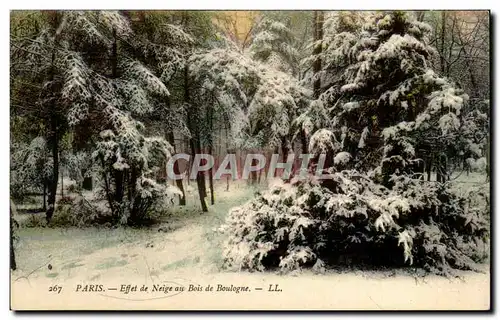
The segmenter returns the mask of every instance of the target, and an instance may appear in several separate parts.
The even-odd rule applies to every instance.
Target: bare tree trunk
[[[438,165],[436,167],[436,181],[439,182],[443,182],[440,165],[440,163],[438,160]]]
[[[281,149],[283,156],[283,162],[287,162],[289,150],[286,138],[282,138],[282,142]]]
[[[188,111],[188,124],[191,135],[189,141],[191,149],[192,159],[200,151],[200,147],[199,134],[197,126],[192,119],[191,112]],[[204,192],[205,189],[204,178],[198,170],[196,177],[197,184],[200,201],[203,212],[209,212],[206,204],[205,199],[206,194]],[[188,104],[190,101],[189,90],[189,77],[188,79],[189,72],[187,64],[184,68],[184,101]]]
[[[209,127],[208,128],[208,154],[213,157],[213,109],[209,106],[208,106],[206,114],[208,122]],[[213,174],[213,167],[212,165],[209,169],[208,173],[210,193],[211,205],[214,205],[215,201],[214,195]]]
[[[420,175],[419,179],[422,180],[424,180],[425,172],[425,163],[423,159],[421,162],[418,162],[416,170]]]
[[[224,115],[225,119],[226,117],[225,126],[225,138],[226,152],[227,154],[234,153],[234,151],[230,151],[229,148],[229,119],[227,119],[227,115]],[[228,175],[227,177],[226,183],[226,191],[229,191],[230,183],[229,184],[230,179]]]
[[[46,197],[47,195],[47,183],[44,178],[43,189],[43,209],[41,210],[46,211],[47,209]]]
[[[52,176],[48,188],[49,195],[48,198],[48,209],[46,212],[46,217],[47,223],[49,223],[55,211],[55,205],[57,188],[59,176],[59,136],[58,127],[59,127],[57,111],[56,100],[52,97],[52,104],[50,108],[50,130],[49,143],[50,143],[53,160]],[[49,83],[53,82],[55,75],[56,48],[53,47],[51,59],[51,67],[49,71]],[[55,35],[55,45],[57,45],[58,37],[58,33],[57,29],[59,24],[59,15],[57,11],[54,11],[52,18],[52,25]]]
[[[463,51],[465,55],[465,65],[468,71],[470,80],[471,82],[472,88],[471,92],[475,93],[473,95],[477,94],[478,89],[476,78],[474,72],[475,72],[474,68],[472,64],[472,59],[470,55],[462,41],[461,36],[460,38],[461,44],[463,48]]]
[[[432,165],[432,156],[428,159],[427,176],[427,181],[431,181]]]
[[[208,209],[205,200],[205,196],[203,192],[203,179],[201,172],[197,172],[196,178],[199,196],[202,209],[203,212],[208,212]],[[196,150],[195,143],[193,138],[191,138],[191,149],[193,156],[197,153]]]
[[[446,182],[448,177],[447,170],[447,164],[446,157],[442,155],[441,155],[439,156],[438,157],[438,163],[436,167],[437,175],[437,181],[442,183]]]
[[[51,128],[51,134],[50,141],[53,160],[53,167],[51,181],[49,187],[48,205],[48,209],[46,212],[46,217],[47,223],[49,223],[54,213],[55,209],[56,196],[57,188],[59,177],[59,144],[57,116],[54,109],[51,113],[51,122],[50,120]]]
[[[116,214],[113,198],[110,184],[111,184],[108,178],[108,174],[105,170],[104,172],[103,170],[102,175],[104,183],[106,198],[110,207],[110,209],[113,215]],[[105,168],[105,164],[103,159],[101,157],[101,163]]]
[[[321,70],[321,66],[322,62],[319,56],[322,51],[322,45],[316,45],[313,51],[313,55],[316,56],[315,60],[313,63],[313,71],[315,78],[313,85],[314,95],[316,99],[320,96],[321,92],[321,79],[319,75]],[[314,11],[314,41],[317,42],[323,40],[323,31],[324,15],[323,11]]]
[[[442,10],[444,11],[441,11],[441,24],[442,22],[441,29],[441,34],[440,38],[441,42],[440,53],[440,62],[441,72],[444,76],[446,72],[445,58],[444,57],[445,51],[444,53],[445,48],[446,22],[446,11]]]
[[[198,172],[201,178],[200,179],[203,197],[206,198],[207,196],[206,178],[205,171],[201,172]],[[199,132],[195,140],[196,144],[196,149],[198,153],[202,153],[200,138],[199,137]],[[196,154],[193,154],[193,158],[195,155]]]
[[[249,180],[248,183],[252,185],[256,184],[257,180],[257,171],[252,171],[250,174]],[[255,166],[259,163],[258,162],[256,159],[252,159],[251,166]]]
[[[180,190],[182,194],[183,195],[179,195],[179,204],[182,205],[186,205],[186,198],[185,191],[184,191],[182,179],[176,179],[175,181],[177,186]],[[173,132],[170,130],[167,134],[168,142],[172,145],[174,149],[174,153],[176,152],[175,141]],[[178,161],[176,161],[173,168],[174,172],[176,175],[180,174],[179,166]]]
[[[139,213],[139,207],[137,206],[137,202],[135,201],[136,187],[138,176],[139,178],[138,173],[136,168],[132,167],[129,174],[126,170],[124,176],[128,179],[124,182],[124,186],[127,186],[127,190],[129,195],[130,210],[131,210],[130,214],[129,221],[137,221],[138,218],[140,218]]]
[[[303,154],[307,154],[308,152],[308,141],[307,136],[304,130],[302,128],[300,131],[301,149]]]
[[[64,176],[63,178],[63,174],[61,171],[61,197],[64,197],[64,191],[63,180]]]
[[[214,193],[213,176],[213,171],[212,167],[210,167],[209,172],[209,185],[210,191],[211,205],[214,205],[215,200],[214,197]],[[212,147],[213,146],[209,145],[208,150],[209,155],[212,155]]]
[[[189,187],[191,180],[190,182],[190,177],[193,160],[192,158],[192,156],[188,162],[187,167],[187,183]],[[184,141],[186,150],[189,150],[190,148],[190,143],[189,139],[185,139]],[[189,116],[188,117],[189,119]],[[189,120],[188,121],[189,123]]]
[[[443,182],[445,182],[449,181],[448,163],[448,160],[446,156],[443,156],[442,160],[443,162]]]

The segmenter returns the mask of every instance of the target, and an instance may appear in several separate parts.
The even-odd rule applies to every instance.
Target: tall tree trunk
[[[441,167],[441,162],[439,157],[437,160],[437,162],[435,167],[436,169],[436,181],[441,183],[443,179],[442,180]]]
[[[289,150],[288,145],[286,138],[282,138],[282,142],[281,149],[283,156],[283,162],[287,162]]]
[[[188,117],[188,124],[191,135],[189,141],[191,149],[192,159],[200,150],[199,134],[198,130],[197,125],[193,120],[191,114],[192,113],[189,109],[187,113]],[[204,186],[204,178],[199,170],[196,175],[196,179],[200,201],[203,212],[209,212],[205,201]],[[190,103],[189,88],[189,80],[188,76],[189,72],[187,64],[184,69],[184,100],[186,103]],[[194,114],[198,114],[195,111]],[[190,105],[191,107],[194,105]]]
[[[438,162],[436,167],[437,175],[437,181],[441,183],[443,183],[447,181],[447,165],[445,156],[441,155],[439,155],[438,158]]]
[[[308,141],[307,136],[304,130],[302,128],[300,131],[301,149],[303,154],[307,154],[308,152]]]
[[[187,166],[187,183],[189,187],[191,181],[190,177],[193,160],[192,156],[188,161]],[[191,146],[190,145],[190,139],[184,139],[185,146],[185,150],[190,150]],[[189,115],[188,113],[188,126],[189,124]]]
[[[208,209],[205,200],[205,196],[203,193],[203,179],[201,172],[197,172],[196,179],[198,190],[201,205],[203,213],[204,212],[208,212]],[[193,156],[197,153],[197,150],[196,150],[194,138],[191,138],[190,142],[191,146],[191,149]]]
[[[225,140],[226,154],[236,153],[233,151],[235,150],[230,150],[229,147],[229,120],[227,114],[224,114],[225,122],[225,127],[224,125],[225,133]],[[228,174],[226,181],[226,191],[229,191],[230,185],[230,178]]]
[[[445,44],[446,26],[446,11],[442,10],[444,11],[441,11],[441,24],[442,22],[441,29],[441,33],[440,38],[441,42],[440,55],[440,63],[441,71],[442,75],[445,75],[446,71],[445,58],[444,59],[445,51],[444,53],[445,48]]]
[[[449,181],[448,163],[446,156],[443,156],[442,158],[442,162],[443,172],[442,174],[443,182]]]
[[[199,176],[200,176],[201,190],[204,198],[208,197],[207,196],[206,178],[205,171],[201,172],[198,172]],[[198,153],[201,153],[202,152],[200,139],[199,133],[198,131],[195,141],[196,149]],[[194,154],[193,157],[195,156]]]
[[[421,180],[425,180],[425,162],[423,159],[422,162],[419,163],[419,173],[421,174],[420,179]]]
[[[184,191],[182,179],[176,179],[175,182],[177,186],[180,190],[182,194],[183,195],[179,195],[179,204],[182,205],[186,205],[186,198],[185,191]],[[167,138],[169,142],[173,147],[174,151],[175,154],[176,152],[175,141],[174,134],[170,129],[167,134]],[[178,161],[175,161],[173,169],[176,175],[180,174],[179,166]]]
[[[432,165],[432,157],[433,156],[429,157],[427,167],[427,181],[431,181]]]
[[[128,178],[124,185],[126,184],[127,185],[128,197],[131,209],[130,220],[133,221],[137,221],[138,218],[142,218],[139,215],[139,206],[135,203],[136,198],[135,193],[136,195],[136,189],[137,179],[139,178],[138,173],[136,168],[131,168],[130,170],[130,174],[128,173],[124,176]]]
[[[59,176],[59,134],[58,130],[59,122],[58,124],[57,103],[54,96],[53,98],[52,96],[49,114],[50,119],[49,123],[50,131],[48,142],[50,143],[53,160],[52,176],[49,183],[48,190],[49,194],[48,199],[48,209],[46,212],[46,217],[47,223],[49,223],[54,213],[55,209],[56,195]],[[55,39],[54,47],[57,46],[58,38],[59,13],[56,11],[52,13],[52,27],[54,31]],[[56,48],[52,48],[51,65],[48,76],[49,82],[52,83],[55,77],[55,72]]]
[[[213,169],[211,166],[208,173],[209,175],[209,185],[210,191],[211,205],[214,205],[215,201],[214,194],[213,175]],[[212,155],[212,147],[213,146],[209,145],[208,150],[208,154],[211,155]]]
[[[476,80],[475,73],[473,73],[478,71],[476,69],[475,71],[472,63],[472,59],[467,51],[466,47],[462,44],[464,48],[463,49],[463,50],[465,54],[465,65],[468,71],[470,80],[471,82],[472,88],[471,92],[475,95],[477,94],[478,90],[477,82]]]
[[[64,197],[64,191],[63,178],[63,174],[61,169],[61,197]]]
[[[51,119],[50,123],[51,127],[51,135],[50,140],[53,162],[52,175],[51,180],[49,185],[48,208],[46,212],[46,217],[47,223],[49,223],[54,213],[55,209],[56,195],[59,177],[59,147],[58,126],[57,115],[53,107],[51,113]]]
[[[257,171],[252,171],[251,173],[250,171],[250,176],[248,181],[248,185],[249,184],[253,185],[257,183]],[[255,159],[252,159],[251,164],[251,166],[256,166],[258,163],[259,162]]]
[[[320,96],[321,92],[321,80],[319,74],[321,70],[321,66],[322,62],[319,56],[322,51],[322,44],[314,46],[313,55],[316,57],[313,63],[313,73],[315,77],[314,84],[313,82],[314,98],[316,99]],[[323,31],[324,15],[323,11],[314,11],[314,38],[315,44],[323,39]]]
[[[121,203],[123,199],[124,193],[124,172],[120,170],[114,170],[115,194],[114,192],[114,201],[118,203]]]
[[[213,157],[213,109],[209,106],[208,105],[206,114],[208,122],[208,154]],[[209,185],[210,193],[211,205],[214,205],[215,201],[214,196],[213,173],[213,167],[212,165],[209,169],[208,173]]]
[[[47,191],[47,183],[45,179],[44,178],[43,189],[43,209],[41,210],[46,211],[47,209],[46,197]]]
[[[112,213],[114,215],[117,213],[115,209],[115,204],[113,200],[113,197],[111,187],[111,181],[110,183],[111,178],[108,178],[108,172],[103,170],[102,172],[102,176],[104,183],[104,189],[106,197]],[[101,159],[101,164],[104,168],[105,166],[104,160],[102,157]]]
[[[128,180],[123,183],[127,185],[127,199],[130,203],[131,202],[133,197],[132,190],[132,184],[135,182],[131,181],[134,179],[125,179]],[[129,176],[127,175],[129,174],[125,174],[125,177]],[[128,170],[124,170],[125,172]]]

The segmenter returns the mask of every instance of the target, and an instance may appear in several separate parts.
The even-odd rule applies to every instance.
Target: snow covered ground
[[[12,309],[180,309],[184,310],[231,309],[274,309],[330,309],[345,310],[368,309],[372,310],[407,309],[488,309],[490,298],[490,282],[489,265],[483,265],[484,273],[462,272],[460,278],[450,279],[438,276],[416,277],[405,271],[367,271],[331,272],[322,275],[309,272],[291,275],[280,275],[272,273],[226,272],[219,269],[221,237],[212,230],[222,222],[229,208],[241,203],[252,197],[254,189],[244,184],[232,184],[230,193],[224,191],[225,185],[220,184],[216,192],[216,203],[207,214],[200,214],[193,194],[188,197],[188,207],[178,211],[168,218],[168,222],[150,229],[99,229],[95,228],[81,229],[23,228],[19,231],[20,241],[17,246],[16,256],[19,269],[12,273],[11,279]],[[218,287],[232,287],[248,287],[248,291],[217,291]],[[120,293],[121,285],[137,286],[138,292]],[[60,294],[48,291],[55,285],[62,287]],[[147,292],[139,292],[142,285],[149,287]],[[185,287],[185,291],[175,291],[175,287]],[[213,286],[215,291],[205,291],[208,286]],[[199,287],[203,291],[189,291],[190,285],[193,290]],[[95,292],[101,284],[103,292]],[[153,285],[159,290],[152,293]],[[269,286],[276,291],[269,291]]]

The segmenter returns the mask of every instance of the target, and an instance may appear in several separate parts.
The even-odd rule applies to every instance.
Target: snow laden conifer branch
[[[200,82],[204,89],[217,95],[217,101],[223,105],[226,110],[233,110],[237,112],[227,112],[233,119],[232,123],[240,123],[239,128],[243,127],[248,134],[243,136],[240,129],[239,140],[248,140],[248,136],[254,137],[258,146],[280,147],[285,139],[289,140],[293,135],[291,127],[292,122],[299,110],[304,108],[308,100],[309,91],[299,84],[298,81],[286,74],[256,62],[239,52],[222,49],[214,49],[207,52],[193,55],[189,61],[191,75]]]
[[[249,49],[252,56],[256,61],[260,61],[269,65],[274,69],[295,74],[299,58],[299,53],[293,45],[293,35],[289,28],[282,22],[274,20],[268,17],[265,17],[259,22],[257,27]]]

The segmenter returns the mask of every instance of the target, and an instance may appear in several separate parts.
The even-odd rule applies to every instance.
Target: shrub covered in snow
[[[105,216],[97,207],[80,195],[69,202],[63,203],[58,203],[54,217],[49,224],[52,226],[67,227],[71,226],[78,227],[84,227],[92,225],[96,225],[100,223],[99,219]]]
[[[330,180],[294,180],[290,183],[277,185],[242,206],[233,208],[221,230],[228,236],[224,246],[224,264],[229,268],[254,270],[279,269],[287,271],[310,267],[319,270],[327,266],[350,264],[378,266],[409,266],[420,267],[437,274],[449,274],[455,269],[474,269],[476,262],[483,257],[477,254],[484,246],[488,229],[486,208],[475,206],[469,198],[455,194],[448,185],[431,183],[406,176],[393,176],[394,187],[390,189],[374,182],[370,176],[353,170],[331,173]]]
[[[153,137],[145,137],[142,133],[140,123],[130,118],[125,114],[118,114],[116,118],[115,133],[111,130],[103,131],[93,156],[95,160],[99,163],[104,185],[103,191],[112,213],[121,223],[136,223],[147,217],[151,210],[166,206],[180,191],[175,187],[162,184],[153,179],[154,173],[158,171],[164,160],[169,158],[172,147],[164,139]]]

